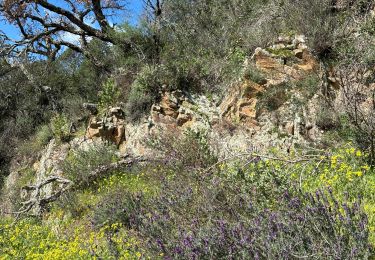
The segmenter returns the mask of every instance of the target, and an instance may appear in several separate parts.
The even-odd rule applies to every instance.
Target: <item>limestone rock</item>
[[[172,118],[177,118],[178,114],[177,109],[178,111],[179,106],[178,101],[174,96],[168,93],[164,94],[166,95],[163,95],[160,103],[161,113],[162,113],[167,116],[174,117]]]
[[[233,122],[238,122],[247,127],[252,128],[257,125],[256,121],[256,117],[257,111],[256,112],[257,97],[256,97],[259,92],[263,91],[263,87],[256,83],[246,80],[244,82],[238,85],[233,87],[231,92],[227,95],[219,106],[220,110],[220,115],[221,117]]]
[[[305,44],[305,37],[302,35],[296,35],[292,41],[291,38],[279,38],[277,43],[266,50],[259,48],[256,49],[252,59],[255,61],[256,67],[266,74],[266,78],[268,79],[268,85],[279,85],[284,82],[288,81],[290,77],[294,80],[300,80],[307,74],[317,70],[318,66],[317,61]]]
[[[111,107],[105,115],[100,119],[96,116],[92,116],[89,122],[86,133],[86,137],[90,139],[98,139],[98,138],[112,142],[118,146],[120,146],[125,140],[125,118],[124,111],[119,107]]]
[[[177,118],[177,125],[181,127],[182,126],[187,123],[187,122],[192,121],[192,115],[190,114],[184,114],[180,113]]]

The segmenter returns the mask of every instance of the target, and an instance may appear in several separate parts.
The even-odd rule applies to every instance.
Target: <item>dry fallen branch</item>
[[[237,159],[246,159],[246,163],[244,167],[251,163],[261,159],[265,159],[270,160],[283,162],[289,164],[294,164],[303,162],[316,161],[324,161],[324,159],[320,158],[323,156],[321,155],[306,155],[302,157],[292,160],[274,156],[264,155],[252,152],[253,153],[242,153],[231,156],[223,159],[217,162],[209,167],[202,172],[204,173],[208,173],[221,164],[225,162],[230,161]]]
[[[60,176],[51,176],[41,182],[34,185],[29,185],[22,188],[22,191],[26,192],[26,196],[30,196],[28,200],[21,203],[21,207],[18,211],[11,213],[15,215],[17,220],[22,214],[28,214],[33,216],[40,217],[45,210],[48,204],[57,200],[64,193],[76,188],[79,183],[75,183],[68,179],[64,178]],[[117,162],[106,165],[101,166],[96,169],[89,174],[89,181],[93,181],[105,173],[111,171],[124,167],[130,167],[134,164],[146,161],[145,159],[139,158],[126,158]],[[42,193],[43,188],[49,184],[54,184],[59,185],[57,189],[49,195],[43,196]],[[32,210],[34,214],[29,214]]]
[[[145,159],[143,159],[139,157],[135,158],[126,158],[114,163],[112,163],[108,165],[104,165],[99,167],[90,173],[88,179],[89,177],[89,182],[90,182],[96,179],[102,175],[104,173],[108,172],[124,167],[131,167],[133,164],[148,161]]]

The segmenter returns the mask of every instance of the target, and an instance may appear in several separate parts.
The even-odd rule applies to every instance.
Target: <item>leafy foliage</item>
[[[99,110],[103,111],[104,110],[110,106],[116,105],[118,101],[120,94],[120,92],[113,79],[109,79],[108,81],[104,83],[101,91],[99,91]]]

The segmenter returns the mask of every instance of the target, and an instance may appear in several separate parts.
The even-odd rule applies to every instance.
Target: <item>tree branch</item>
[[[21,207],[18,211],[11,213],[17,215],[17,218],[22,214],[28,213],[34,209],[36,216],[40,217],[42,213],[46,210],[47,205],[55,201],[63,194],[71,190],[74,190],[79,188],[80,183],[74,183],[70,180],[60,176],[51,176],[46,179],[34,185],[29,185],[22,187],[22,191],[26,192],[26,195],[29,195],[29,199],[26,201],[21,203]],[[139,157],[135,158],[127,158],[123,159],[118,162],[113,163],[106,165],[101,166],[94,170],[89,174],[89,181],[91,182],[100,177],[104,174],[123,167],[130,167],[134,164],[146,161],[146,160]],[[46,185],[54,183],[59,184],[59,189],[50,195],[45,197],[41,197],[41,191]]]

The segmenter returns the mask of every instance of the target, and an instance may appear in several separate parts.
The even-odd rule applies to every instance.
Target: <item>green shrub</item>
[[[307,101],[310,99],[318,92],[320,84],[320,80],[318,76],[313,74],[314,75],[310,75],[296,82],[296,87],[301,94],[302,94],[303,100],[303,101]]]
[[[172,133],[162,136],[164,137],[151,138],[147,143],[149,146],[162,152],[162,156],[169,162],[176,166],[198,169],[201,168],[206,168],[215,163],[218,159],[216,153],[211,144],[207,132],[203,130],[197,130],[187,129],[182,135]]]
[[[101,200],[96,206],[93,215],[92,221],[95,226],[100,227],[107,225],[111,225],[117,223],[121,223],[128,228],[130,228],[135,225],[134,221],[137,221],[136,215],[141,209],[143,201],[142,194],[140,193],[138,194],[129,192],[125,190],[119,189],[115,189],[104,196]],[[138,225],[141,223],[137,223]]]
[[[107,146],[103,144],[99,144],[88,147],[88,149],[82,149],[71,151],[67,158],[62,165],[62,169],[65,175],[70,179],[77,185],[85,185],[89,184],[90,179],[90,173],[95,170],[99,167],[105,165],[115,162],[118,158],[116,154],[116,148],[112,146]]]
[[[321,106],[318,112],[316,120],[316,125],[321,129],[325,131],[339,129],[340,127],[340,123],[339,119],[333,109],[328,107],[329,106]]]
[[[290,58],[294,57],[294,55],[293,51],[289,50],[290,49],[284,48],[278,49],[266,48],[266,52],[267,51],[272,54],[278,57],[279,58]]]
[[[339,29],[338,16],[333,12],[331,12],[332,5],[332,1],[328,0],[302,0],[297,2],[292,0],[283,1],[283,5],[280,5],[279,15],[280,14],[278,27],[283,31],[289,31],[293,30],[305,35],[308,37],[309,46],[322,58],[327,56],[334,45],[335,35],[336,29]]]
[[[120,92],[114,80],[112,79],[108,79],[103,85],[101,91],[99,91],[99,96],[98,94],[99,100],[99,112],[101,112],[108,108],[110,106],[115,106],[118,101],[120,94]]]
[[[282,83],[282,84],[275,86],[270,87],[267,91],[261,92],[258,94],[259,98],[259,108],[262,109],[267,109],[268,111],[272,111],[276,110],[280,107],[290,98],[290,94],[289,92],[292,87],[289,83]]]
[[[70,137],[70,124],[69,120],[67,116],[63,114],[54,114],[56,115],[52,117],[51,120],[50,124],[52,132],[55,138],[59,141],[64,142],[69,141]]]
[[[171,26],[164,27],[161,33],[161,38],[164,44],[160,60],[169,67],[173,67],[178,73],[182,79],[189,79],[184,85],[190,89],[205,92],[216,92],[225,90],[227,86],[233,79],[237,79],[241,72],[244,60],[256,47],[263,46],[274,34],[270,33],[272,18],[261,18],[263,9],[274,10],[273,4],[268,2],[256,0],[237,2],[219,0],[215,2],[208,3],[203,0],[193,2],[179,1],[165,1],[165,11],[163,19]]]
[[[170,86],[170,82],[168,82],[168,77],[165,77],[166,71],[164,67],[154,66],[145,66],[142,70],[138,75],[131,87],[129,95],[127,99],[127,104],[126,108],[127,114],[130,118],[130,119],[134,121],[140,119],[144,115],[149,112],[152,104],[156,102],[160,95],[159,91],[163,85]]]

